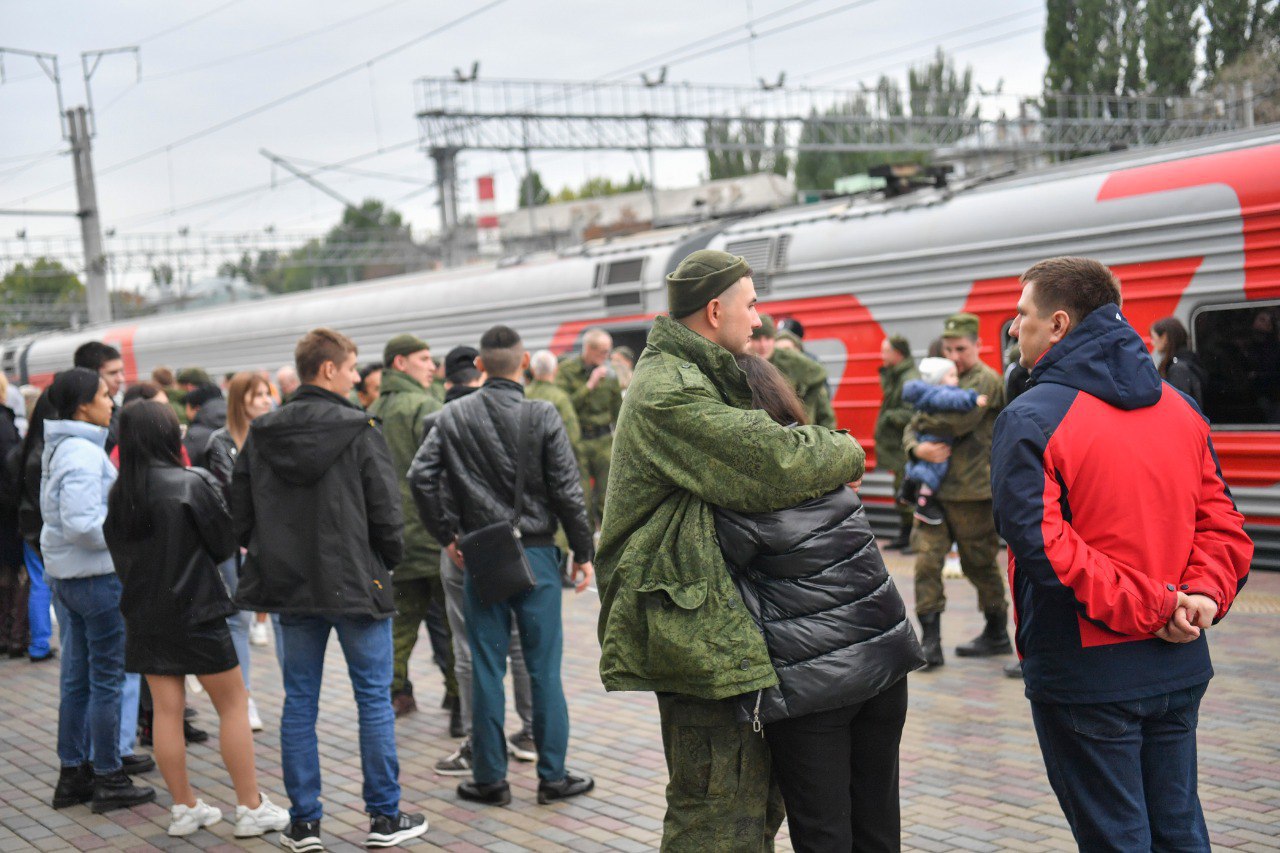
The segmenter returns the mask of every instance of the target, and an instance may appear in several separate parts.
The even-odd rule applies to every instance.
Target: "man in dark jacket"
[[[227,410],[226,402],[219,388],[211,383],[196,387],[184,396],[184,408],[189,426],[183,439],[183,443],[192,466],[206,467],[206,453],[209,439],[212,434],[226,424]]]
[[[119,397],[124,387],[126,370],[121,352],[115,347],[100,341],[90,341],[78,346],[73,355],[73,366],[96,371],[107,385],[108,395],[113,401],[112,417],[108,429],[108,436],[104,449],[109,455],[118,442]]]
[[[1021,364],[1031,370],[1031,386],[998,418],[992,449],[992,480],[996,525],[1009,546],[1009,568],[1026,689],[1051,784],[1082,851],[1210,850],[1210,841],[1196,791],[1196,728],[1200,701],[1213,674],[1204,631],[1224,616],[1247,576],[1253,549],[1218,466],[1207,421],[1189,399],[1161,380],[1141,340],[1120,312],[1119,282],[1103,264],[1083,258],[1053,258],[1034,265],[1021,277],[1024,287],[1010,334],[1019,340]]]
[[[487,526],[511,521],[519,503],[518,527],[521,544],[537,583],[503,602],[484,604],[478,597],[472,570],[465,574],[466,625],[472,653],[473,781],[460,783],[457,793],[464,799],[503,806],[510,802],[504,734],[505,700],[503,682],[513,613],[518,621],[520,641],[533,686],[533,735],[537,746],[538,802],[547,803],[588,792],[595,786],[592,778],[564,767],[569,734],[567,708],[560,677],[562,643],[560,557],[553,543],[558,522],[564,526],[571,546],[578,592],[585,590],[593,574],[594,546],[574,454],[558,412],[549,402],[526,400],[521,382],[530,359],[517,332],[497,325],[483,335],[477,368],[489,375],[483,389],[443,408],[423,450],[421,476],[412,481],[428,511],[423,520],[457,565],[468,568],[458,544],[459,537]],[[518,459],[523,459],[524,477],[519,498],[516,494]]]
[[[401,812],[393,712],[391,706],[393,589],[390,572],[402,559],[402,513],[396,473],[385,440],[371,417],[346,400],[356,379],[356,346],[342,334],[321,327],[302,337],[294,353],[302,384],[290,404],[254,420],[232,474],[232,504],[237,539],[248,551],[235,601],[239,609],[281,613],[285,700],[280,727],[284,782],[292,803],[290,828],[281,835],[281,844],[292,851],[320,849],[321,784],[316,725],[325,651],[330,632],[336,630],[347,663],[358,707],[365,804],[372,821],[367,846],[387,846],[425,833],[425,817]]]
[[[903,433],[914,414],[914,407],[903,400],[903,389],[907,381],[920,378],[906,338],[899,334],[883,339],[881,346],[882,366],[878,371],[883,398],[874,429],[874,441],[876,468],[892,474],[895,499],[901,488],[906,461],[903,449]],[[886,547],[901,550],[906,554],[914,553],[909,546],[909,539],[913,524],[913,507],[900,504],[897,507],[900,520],[899,534]]]

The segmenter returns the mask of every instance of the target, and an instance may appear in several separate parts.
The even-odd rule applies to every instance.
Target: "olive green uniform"
[[[731,353],[665,316],[657,317],[623,403],[614,444],[615,467],[607,498],[597,561],[600,593],[601,677],[606,689],[657,692],[669,775],[663,851],[768,851],[782,817],[780,797],[772,782],[768,746],[749,724],[739,722],[727,698],[773,686],[777,680],[764,640],[737,592],[716,539],[713,506],[722,506],[742,512],[765,512],[793,506],[862,476],[865,454],[852,438],[820,426],[780,427],[763,411],[751,409],[751,389]]]
[[[568,394],[577,414],[582,437],[576,447],[582,473],[583,489],[592,523],[598,527],[601,523],[612,463],[613,429],[617,422],[622,400],[621,388],[616,378],[609,376],[601,380],[594,389],[588,388],[587,383],[594,368],[587,366],[580,356],[574,356],[561,363],[556,382],[557,386]]]
[[[392,695],[414,692],[408,674],[408,662],[418,638],[420,626],[426,625],[435,661],[444,678],[446,697],[457,696],[451,636],[444,607],[444,595],[440,577],[440,546],[423,525],[411,495],[406,473],[423,439],[423,418],[442,406],[421,384],[403,372],[388,367],[384,370],[380,397],[369,407],[369,413],[379,418],[398,475],[404,519],[404,557],[393,573],[393,586],[397,613],[393,621],[393,642],[394,646]]]
[[[914,359],[905,356],[897,365],[880,367],[879,372],[882,395],[882,401],[874,430],[876,469],[892,472],[895,499],[900,490],[907,458],[903,449],[903,432],[915,413],[914,407],[904,401],[902,394],[906,382],[920,378]],[[910,506],[898,507],[903,531],[909,530],[912,524],[913,510]]]
[[[917,552],[915,567],[916,614],[942,612],[947,607],[941,573],[952,542],[957,543],[963,574],[977,589],[980,609],[989,616],[1007,614],[1006,588],[997,563],[999,541],[993,520],[990,478],[990,455],[995,420],[1004,403],[1004,385],[1001,376],[981,361],[972,368],[959,375],[959,387],[973,390],[988,397],[988,405],[967,412],[936,415],[915,413],[904,433],[904,451],[912,455],[922,434],[953,437],[949,468],[937,495],[945,519],[940,525],[914,524],[911,544]]]
[[[830,397],[827,371],[820,363],[796,350],[776,348],[769,360],[776,367],[790,380],[805,409],[807,422],[832,429],[836,429],[836,421]]]
[[[525,389],[526,398],[531,399],[544,400],[552,403],[561,417],[575,454],[580,471],[584,468],[580,453],[581,431],[576,411],[567,393],[553,383],[535,379],[528,384]],[[556,545],[567,554],[571,550],[562,526],[557,528]]]

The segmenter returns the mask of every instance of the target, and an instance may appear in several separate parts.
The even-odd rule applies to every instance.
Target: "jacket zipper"
[[[762,699],[763,690],[758,690],[755,705],[752,714],[752,728],[754,732],[758,734],[763,738],[763,727],[759,717],[759,712]]]

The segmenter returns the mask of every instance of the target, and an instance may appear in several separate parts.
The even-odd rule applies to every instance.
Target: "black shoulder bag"
[[[522,403],[519,422],[520,432],[514,445],[516,456],[516,471],[514,513],[511,520],[491,524],[460,537],[457,542],[465,560],[465,570],[471,577],[476,594],[482,604],[491,605],[501,603],[534,587],[536,581],[520,541],[521,537],[518,526],[522,507],[527,453],[525,445],[529,443],[532,433],[532,407],[527,401]],[[497,425],[498,419],[490,409],[490,415]]]

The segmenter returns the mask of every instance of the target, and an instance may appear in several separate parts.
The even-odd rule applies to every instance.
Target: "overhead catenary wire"
[[[184,29],[198,22],[214,15],[242,1],[240,0],[229,0],[214,8],[187,19],[160,31],[136,40],[136,44],[145,44]]]

